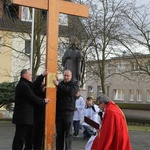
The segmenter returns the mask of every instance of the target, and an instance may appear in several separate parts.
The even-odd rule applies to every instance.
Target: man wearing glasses
[[[97,99],[99,103],[99,108],[104,112],[105,112],[102,120],[102,124],[101,128],[98,132],[98,134],[94,140],[91,150],[130,150],[132,149],[130,143],[129,135],[125,117],[123,113],[119,107],[104,94],[103,94],[97,98]]]

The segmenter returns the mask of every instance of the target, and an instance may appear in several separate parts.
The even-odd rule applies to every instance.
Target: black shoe
[[[73,136],[75,137],[79,137],[77,133],[74,133]]]

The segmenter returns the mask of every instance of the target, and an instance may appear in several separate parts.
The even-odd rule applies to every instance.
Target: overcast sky
[[[150,4],[150,0],[137,0],[135,1],[139,4]],[[131,2],[133,0],[125,0]]]

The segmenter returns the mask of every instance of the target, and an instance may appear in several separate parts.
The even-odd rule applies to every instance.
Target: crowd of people
[[[100,95],[97,99],[99,105],[95,104],[92,97],[87,97],[86,100],[82,97],[80,91],[78,82],[72,79],[72,70],[64,70],[63,75],[63,80],[59,82],[58,79],[53,80],[53,84],[55,85],[57,91],[56,96],[56,150],[72,150],[72,142],[73,136],[78,137],[81,128],[82,134],[82,138],[89,139],[86,146],[85,150],[131,150],[130,141],[125,117],[123,113],[119,107],[111,100],[104,94]],[[45,111],[45,105],[51,101],[46,97],[45,90],[45,86],[44,79],[49,72],[45,71],[41,75],[37,76],[32,82],[32,75],[29,69],[23,69],[20,74],[20,79],[16,87],[15,92],[15,104],[12,122],[16,125],[15,133],[12,145],[12,150],[31,150],[44,150],[44,133]],[[95,122],[99,124],[99,129],[96,129],[85,121],[85,117],[87,117]]]

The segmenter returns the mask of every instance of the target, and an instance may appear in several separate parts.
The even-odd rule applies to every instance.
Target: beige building
[[[8,82],[17,81],[20,75],[20,71],[24,68],[30,68],[30,61],[31,41],[31,31],[32,19],[30,16],[29,8],[11,4],[7,3],[7,1],[0,0],[0,82]],[[41,74],[44,69],[45,69],[46,49],[46,32],[41,35],[41,40],[42,42],[40,51],[42,56],[40,60],[40,66],[37,74]],[[66,43],[68,38],[67,25],[63,23],[63,25],[60,25],[59,36],[60,42],[61,40],[59,48],[65,48],[61,46],[64,44],[62,43]],[[41,13],[45,18],[45,13],[41,9]],[[65,20],[63,17],[63,21]]]
[[[106,66],[105,75],[106,73],[105,84],[106,94],[117,103],[125,103],[138,104],[136,103],[143,104],[150,104],[150,75],[148,74],[150,71],[150,65],[149,63],[150,59],[150,55],[144,55],[140,54],[142,55],[136,55],[137,60],[133,59],[133,57],[129,56],[125,56],[113,58],[106,60]],[[87,95],[92,95],[96,98],[98,96],[102,93],[100,80],[99,80],[97,76],[92,74],[92,72],[87,74],[87,75],[88,79],[89,78],[91,79],[86,82],[87,91]],[[90,77],[89,77],[88,76],[92,76]]]
[[[8,31],[0,31],[0,82],[4,82],[9,81],[10,83],[11,79],[11,73],[12,57],[12,51],[10,47],[12,46],[12,33]],[[2,43],[5,44],[9,45],[7,46],[9,47],[4,47],[1,45]]]
[[[15,7],[17,12],[18,12],[18,16],[15,15],[9,10],[7,9],[12,7],[8,3],[8,6],[4,5],[4,1],[0,0],[0,58],[0,82],[8,81],[8,82],[17,80],[21,69],[30,67],[29,53],[30,53],[29,47],[31,40],[28,34],[19,32],[19,29],[16,28],[5,19],[3,14],[4,10],[9,17],[10,13],[12,18],[13,16],[15,20],[18,20],[18,26],[22,20],[31,28],[31,20],[28,8],[24,7],[18,7],[20,6]],[[107,95],[112,99],[118,102],[125,103],[144,103],[142,104],[150,103],[150,90],[149,85],[150,79],[149,75],[145,73],[146,71],[139,70],[137,63],[132,57],[128,56],[125,56],[117,58],[112,58],[106,61],[106,73],[105,86]],[[100,80],[92,73],[93,72],[86,74],[87,81],[85,86],[87,92],[85,96],[92,95],[96,98],[102,92]],[[64,49],[63,42],[66,42],[67,36],[66,26],[60,26],[59,34],[61,38],[60,49]],[[138,56],[138,60],[140,65],[144,66],[146,62],[150,60],[150,55],[142,56]],[[42,46],[43,56],[43,68],[39,69],[40,74],[44,67],[45,55],[45,49],[44,45],[46,45],[46,38],[45,38]],[[19,54],[18,55],[18,51],[22,51],[27,55]],[[57,60],[61,62],[61,57]],[[8,46],[2,46],[6,44]],[[148,64],[147,66],[148,70],[149,68]],[[85,89],[84,92],[85,94]]]

